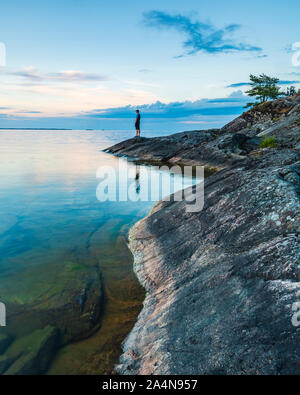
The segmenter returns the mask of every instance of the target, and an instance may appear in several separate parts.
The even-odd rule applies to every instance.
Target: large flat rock
[[[215,142],[220,138],[222,142],[224,138],[217,129],[204,131],[192,131],[179,133],[164,137],[146,138],[135,138],[124,141],[106,149],[107,152],[122,156],[128,156],[146,162],[158,162],[163,163],[168,162],[173,164],[190,165],[204,164],[208,166],[224,167],[227,163],[231,163],[231,156],[220,150]]]
[[[138,223],[131,232],[130,245],[135,257],[135,269],[140,280],[148,292],[143,309],[133,330],[124,344],[122,356],[116,370],[122,374],[300,374],[300,327],[292,325],[293,306],[299,299],[300,284],[299,261],[299,153],[295,150],[279,150],[271,149],[254,152],[246,161],[227,168],[208,178],[205,183],[205,204],[203,210],[195,213],[187,212],[187,202],[159,202],[149,216]]]

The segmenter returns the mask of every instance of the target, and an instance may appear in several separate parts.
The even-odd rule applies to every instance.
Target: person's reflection
[[[136,185],[136,193],[139,194],[140,192],[140,171],[139,166],[136,166],[136,175],[135,179]]]

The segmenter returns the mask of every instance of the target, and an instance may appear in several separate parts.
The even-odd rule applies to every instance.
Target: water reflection
[[[58,329],[60,334],[53,345],[53,351],[61,350],[57,355],[48,355],[49,363],[55,358],[50,373],[98,373],[109,372],[118,355],[121,342],[132,326],[140,309],[144,294],[132,271],[132,259],[126,244],[126,236],[129,227],[147,214],[154,203],[148,199],[141,199],[149,188],[145,176],[145,167],[127,164],[133,173],[135,199],[127,201],[114,201],[99,202],[96,197],[97,180],[96,169],[104,165],[109,166],[120,172],[120,160],[101,151],[118,141],[131,137],[127,132],[88,131],[0,131],[0,302],[6,303],[8,324],[4,331],[11,340],[3,354],[9,363],[1,368],[13,375],[22,364],[21,355],[16,353],[16,348],[26,354],[28,349],[40,346],[36,343],[43,336],[48,336],[47,325]],[[161,197],[162,189],[155,185],[155,201]],[[95,335],[84,341],[77,342],[96,331]],[[76,340],[75,345],[65,345]]]
[[[136,184],[136,193],[139,194],[140,192],[140,170],[138,165],[136,168],[136,178],[135,176]]]

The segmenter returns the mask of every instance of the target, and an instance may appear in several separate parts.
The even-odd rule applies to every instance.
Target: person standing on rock
[[[141,116],[139,110],[136,110],[137,115],[136,118],[135,124],[136,132],[136,137],[140,137],[140,122]]]

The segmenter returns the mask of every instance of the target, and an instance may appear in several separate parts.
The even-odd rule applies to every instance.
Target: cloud
[[[22,77],[29,80],[39,82],[44,81],[48,81],[75,82],[98,81],[105,81],[109,79],[105,76],[94,74],[86,73],[82,71],[68,70],[63,71],[54,73],[43,73],[39,72],[36,68],[29,66],[31,67],[27,67],[20,71],[10,72],[8,74],[13,76]]]
[[[233,88],[247,86],[250,84],[247,82],[239,82],[241,83],[236,83],[228,85],[227,88]]]
[[[194,116],[209,116],[236,115],[241,113],[244,106],[250,99],[240,91],[237,91],[225,98],[209,99],[203,99],[192,102],[192,101],[179,102],[163,103],[159,101],[152,104],[146,104],[138,106],[144,118],[182,118]],[[137,107],[129,105],[123,107],[103,109],[96,109],[85,114],[86,116],[98,118],[132,118],[133,115]]]
[[[159,87],[159,85],[155,83],[143,82],[144,81],[134,80],[124,80],[123,82],[127,85],[132,86],[136,86],[153,87]]]
[[[180,123],[185,124],[198,124],[196,125],[202,124],[206,124],[204,125],[211,124],[215,124],[215,121],[211,121],[205,120],[206,121],[198,120],[194,120],[190,121],[180,121]]]
[[[300,80],[296,81],[298,80],[285,80],[287,81],[282,80],[281,82],[280,80],[278,84],[283,85],[298,84],[300,83]]]
[[[35,111],[23,110],[19,110],[18,113],[23,114],[41,114],[41,111]]]
[[[30,80],[25,84],[15,80],[15,77],[13,82],[5,81],[2,86],[2,93],[5,92],[5,96],[0,96],[0,106],[11,107],[10,109],[3,109],[3,112],[9,112],[13,115],[22,113],[22,116],[30,118],[37,117],[38,115],[49,116],[76,116],[82,112],[86,112],[91,111],[95,108],[107,108],[119,106],[123,106],[129,103],[136,105],[155,102],[158,98],[158,95],[148,90],[147,87],[132,85],[120,81],[117,87],[111,86],[106,86],[102,83],[83,83],[77,82],[73,84],[66,82],[54,82],[48,83],[41,81],[34,82]]]
[[[238,90],[223,98],[207,99],[202,99],[195,101],[189,101],[165,103],[158,101],[147,104],[143,104],[137,107],[133,105],[121,106],[116,108],[110,107],[102,107],[92,110],[80,108],[76,113],[69,114],[65,113],[58,114],[54,112],[45,116],[45,114],[30,114],[30,111],[25,111],[26,106],[20,109],[16,109],[10,114],[0,114],[1,122],[2,127],[24,127],[47,128],[51,127],[58,128],[65,128],[84,129],[88,128],[114,130],[129,130],[134,122],[136,107],[141,110],[143,122],[143,127],[147,130],[164,130],[170,133],[182,130],[183,125],[191,125],[189,127],[204,128],[220,127],[229,122],[243,112],[245,104],[249,101],[248,97]]]
[[[25,117],[34,117],[40,114],[44,116],[75,116],[82,111],[91,111],[95,108],[105,108],[129,104],[138,105],[146,103],[151,103],[158,100],[158,95],[152,90],[158,86],[156,84],[140,81],[133,81],[111,80],[104,82],[107,78],[103,76],[87,73],[81,71],[41,72],[32,66],[21,70],[11,69],[6,69],[0,72],[2,95],[0,98],[0,106],[11,106],[11,115],[20,114]],[[24,112],[23,110],[33,110],[33,112]]]
[[[277,83],[280,85],[284,85],[299,84],[300,82],[300,80],[281,80]],[[250,82],[239,82],[241,83],[236,83],[226,86],[226,88],[234,88],[248,86],[250,85]]]
[[[144,68],[146,69],[142,69],[138,70],[138,72],[143,73],[149,73],[153,70],[148,69]]]
[[[179,14],[172,15],[161,11],[154,10],[144,13],[144,23],[146,26],[160,28],[172,28],[185,35],[186,39],[183,43],[183,48],[187,51],[178,57],[195,54],[199,52],[203,52],[212,54],[219,53],[224,53],[244,51],[251,52],[260,52],[262,48],[245,43],[235,41],[232,36],[240,27],[240,25],[234,24],[227,25],[222,29],[218,29],[210,23],[204,23],[200,21],[193,22],[189,17]]]

